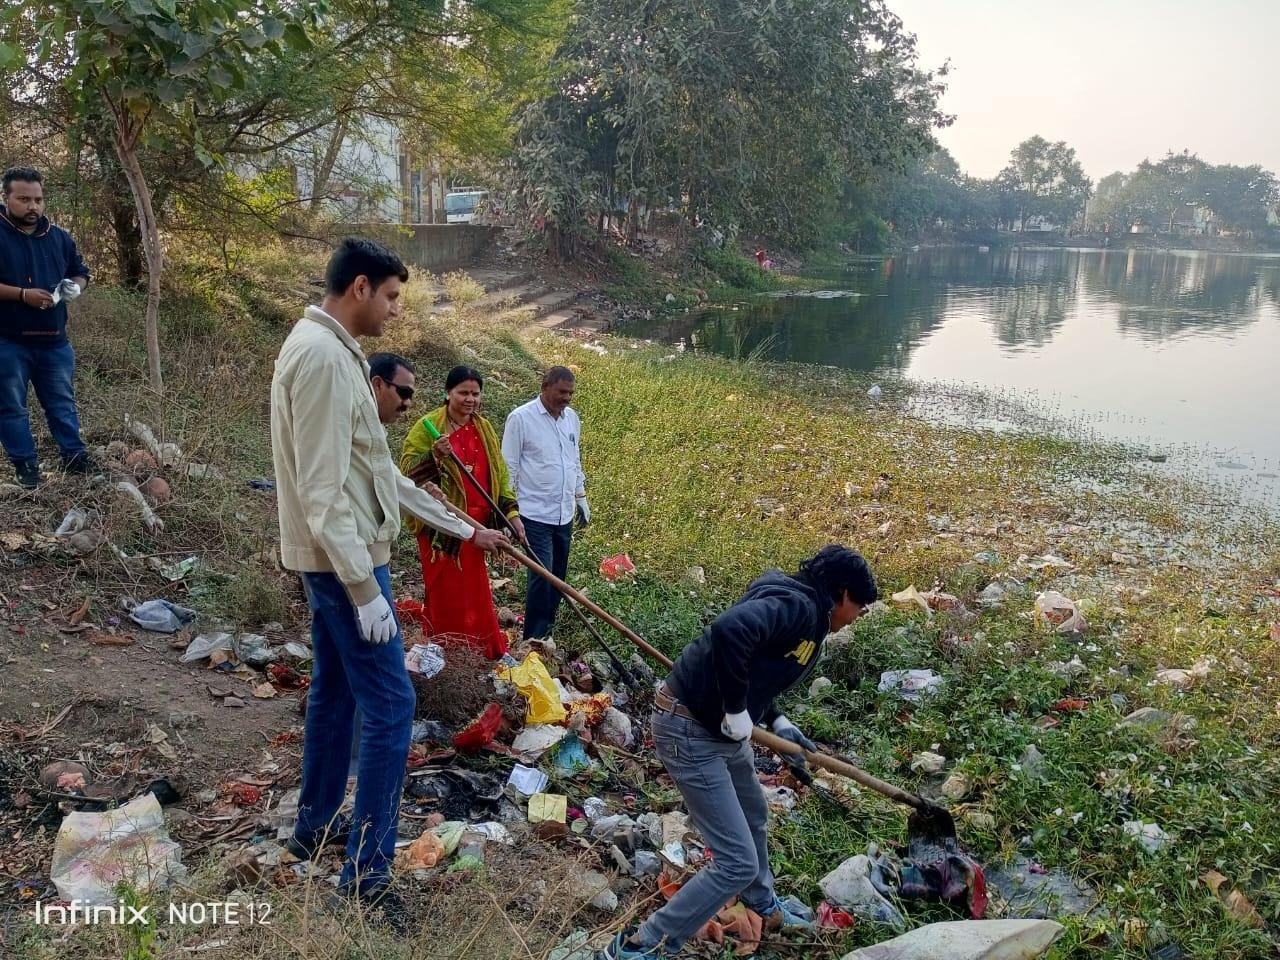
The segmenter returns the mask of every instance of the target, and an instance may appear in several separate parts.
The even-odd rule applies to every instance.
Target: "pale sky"
[[[886,0],[918,39],[921,66],[935,67],[950,59],[952,70],[941,106],[957,120],[937,135],[967,173],[988,178],[1000,171],[1016,143],[1034,134],[1073,145],[1087,174],[1095,181],[1116,170],[1130,170],[1146,156],[1156,161],[1170,149],[1189,148],[1210,163],[1260,164],[1280,175],[1280,0]]]

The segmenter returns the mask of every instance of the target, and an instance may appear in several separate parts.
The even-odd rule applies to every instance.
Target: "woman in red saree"
[[[457,366],[446,377],[446,404],[431,411],[408,431],[399,467],[419,484],[436,483],[449,501],[485,527],[502,528],[503,524],[471,482],[463,476],[448,452],[456,454],[464,467],[492,497],[523,539],[517,504],[496,432],[490,422],[479,413],[483,387],[483,376],[471,367]],[[428,635],[462,639],[491,659],[496,659],[507,651],[507,638],[499,627],[484,554],[472,544],[425,527],[409,516],[405,523],[417,534],[425,589],[423,627]],[[430,421],[442,436],[434,441],[425,421]]]

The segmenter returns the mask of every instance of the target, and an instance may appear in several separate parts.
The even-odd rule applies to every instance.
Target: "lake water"
[[[975,248],[947,248],[853,263],[848,271],[821,277],[830,289],[813,296],[762,297],[746,303],[663,319],[635,333],[734,357],[798,361],[992,391],[1090,436],[1133,443],[1169,459],[1167,467],[1218,483],[1252,501],[1280,501],[1280,257],[1224,255],[1177,251],[1018,249],[982,253]]]

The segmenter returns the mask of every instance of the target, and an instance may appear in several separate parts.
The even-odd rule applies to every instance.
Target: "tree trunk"
[[[136,205],[125,200],[122,190],[128,186],[127,181],[121,176],[121,192],[113,191],[110,200],[110,212],[115,241],[118,270],[122,284],[135,288],[143,286],[144,257],[141,234],[136,217]]]
[[[312,184],[312,193],[308,208],[313,215],[318,212],[320,202],[327,196],[329,180],[332,176],[340,151],[350,127],[349,112],[343,111],[336,120],[326,149],[316,169]]]
[[[135,200],[144,256],[147,264],[147,295],[145,319],[145,332],[151,385],[157,393],[164,393],[158,330],[158,312],[163,264],[163,252],[157,224],[153,211],[151,191],[139,162],[136,148],[138,132],[126,128],[127,119],[110,105],[116,122],[113,132],[113,144]]]

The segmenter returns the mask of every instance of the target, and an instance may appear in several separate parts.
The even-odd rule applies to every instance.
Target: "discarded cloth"
[[[409,789],[409,795],[415,799],[431,803],[450,820],[466,820],[473,814],[484,816],[495,811],[502,797],[503,782],[496,777],[471,771],[448,769],[414,779]]]
[[[129,611],[130,619],[144,629],[155,632],[172,633],[177,631],[187,624],[195,620],[197,615],[196,611],[173,603],[163,599],[153,599],[134,606]]]
[[[925,669],[884,671],[881,675],[877,691],[884,693],[893,692],[902,699],[915,702],[938,693],[943,684],[943,678],[934,671]]]

